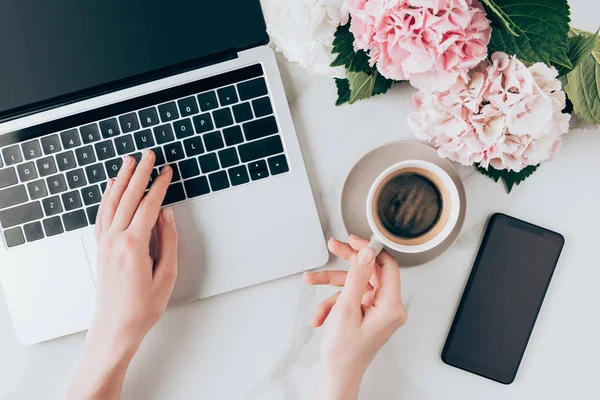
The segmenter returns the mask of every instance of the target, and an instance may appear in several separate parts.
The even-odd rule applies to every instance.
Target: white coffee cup
[[[434,248],[443,242],[450,234],[458,221],[460,209],[460,199],[457,187],[449,175],[441,168],[431,162],[420,160],[408,160],[394,164],[381,173],[373,183],[367,196],[366,210],[369,226],[373,233],[369,246],[377,254],[382,250],[384,246],[402,253],[422,253]],[[441,211],[437,220],[429,229],[417,238],[399,238],[378,225],[382,225],[375,206],[382,188],[391,179],[403,173],[413,173],[423,176],[433,183],[436,187],[442,199]]]

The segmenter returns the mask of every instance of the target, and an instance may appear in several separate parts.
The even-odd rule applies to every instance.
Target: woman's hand
[[[317,328],[327,321],[321,349],[323,372],[318,398],[323,400],[356,399],[364,372],[375,356],[396,330],[407,321],[407,313],[401,298],[400,279],[397,261],[384,250],[375,260],[373,251],[366,247],[369,241],[351,235],[347,244],[332,238],[328,244],[330,251],[351,263],[349,271],[333,271],[307,272],[304,276],[307,283],[313,285],[330,285],[343,287],[342,291],[336,293],[324,301],[319,307],[312,323]]]
[[[168,209],[159,210],[172,177],[172,170],[168,165],[154,181],[149,191],[145,193],[156,157],[152,151],[146,149],[139,164],[130,156],[124,157],[123,164],[115,181],[109,181],[100,206],[96,221],[96,235],[98,246],[97,279],[97,307],[92,326],[88,332],[83,360],[70,394],[70,398],[93,398],[110,399],[119,398],[127,366],[143,339],[165,310],[174,286],[177,274],[177,233],[172,211]],[[156,234],[156,260],[150,256],[150,241],[154,227]]]

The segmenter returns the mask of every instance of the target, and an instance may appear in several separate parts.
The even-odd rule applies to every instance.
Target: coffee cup
[[[444,170],[433,163],[421,160],[407,160],[390,166],[377,177],[370,188],[366,204],[366,213],[372,236],[369,246],[377,255],[385,246],[399,252],[412,254],[425,252],[434,248],[443,242],[451,233],[458,221],[460,209],[460,199],[457,187],[451,178]]]

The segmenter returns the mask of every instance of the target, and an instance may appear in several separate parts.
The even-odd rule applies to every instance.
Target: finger
[[[155,158],[154,152],[146,148],[142,154],[142,158],[131,178],[118,207],[110,229],[117,231],[122,231],[128,228],[133,218],[144,195],[154,166]]]
[[[130,229],[136,230],[140,232],[144,232],[150,234],[158,219],[161,206],[172,178],[172,169],[168,165],[162,168],[160,175],[156,178],[147,194],[140,203],[130,225]]]
[[[364,294],[368,287],[370,279],[374,269],[375,256],[373,250],[369,248],[365,248],[359,252],[357,256],[351,258],[351,266],[348,272],[344,288],[341,296],[343,301],[350,305],[359,305]]]
[[[338,298],[341,292],[337,292],[322,302],[319,306],[311,323],[313,327],[320,327],[324,322],[330,313]]]
[[[170,297],[173,290],[177,275],[178,264],[177,259],[177,248],[178,242],[177,231],[173,213],[170,208],[165,208],[160,213],[156,226],[156,237],[157,255],[154,272],[154,281],[158,291],[163,296]]]
[[[95,229],[96,239],[98,243],[101,239],[102,233],[102,218],[104,206],[108,197],[110,193],[110,190],[114,182],[114,179],[109,179],[106,186],[98,211],[96,218],[95,225]]]
[[[349,242],[348,242],[352,249],[357,252],[368,245],[369,241],[369,240],[353,235],[350,235],[349,238]]]
[[[355,253],[349,245],[334,238],[331,238],[328,242],[328,247],[331,252],[341,258],[345,260],[349,260]]]
[[[347,271],[334,270],[336,271],[309,271],[304,273],[304,279],[307,284],[312,285],[330,285],[339,287],[343,287],[345,283],[347,275]],[[368,290],[372,290],[373,287],[370,282],[367,287]]]
[[[378,262],[381,266],[378,272],[379,286],[375,298],[374,306],[389,305],[395,305],[401,302],[401,288],[399,267],[397,261],[385,250],[380,253],[378,257]]]
[[[102,220],[102,232],[106,232],[111,227],[117,208],[134,172],[135,164],[134,158],[130,156],[125,156],[123,159],[123,163],[119,171],[116,179],[113,183],[110,193],[105,198],[106,201],[104,206]]]

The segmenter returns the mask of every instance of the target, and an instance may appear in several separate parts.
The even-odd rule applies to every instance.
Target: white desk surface
[[[403,297],[409,311],[409,320],[380,352],[365,377],[360,396],[361,400],[421,400],[454,399],[460,400],[599,399],[600,347],[600,266],[597,243],[600,238],[600,129],[573,129],[564,137],[564,147],[553,161],[546,163],[525,184],[507,195],[502,186],[468,168],[460,168],[469,198],[465,225],[457,241],[443,256],[422,267],[401,270]],[[124,399],[216,399],[307,400],[312,398],[319,371],[319,345],[322,331],[311,328],[308,323],[319,302],[331,293],[332,289],[305,287],[300,274],[239,291],[169,309],[145,341],[130,367],[124,390]],[[561,232],[568,239],[515,383],[507,387],[442,364],[439,354],[475,256],[487,217],[494,212],[504,212]],[[329,79],[307,76],[304,71],[279,58],[283,76],[325,234],[343,238],[345,234],[339,215],[338,199],[343,181],[351,166],[366,152],[388,141],[413,138],[406,122],[410,89],[404,85],[393,88],[390,94],[350,106],[334,107],[335,86]],[[83,333],[25,348],[15,339],[5,301],[0,299],[0,399],[62,399],[78,363],[84,341]],[[591,2],[570,0],[575,27],[595,32],[598,14],[589,8]],[[326,268],[345,268],[343,261],[332,258]]]

